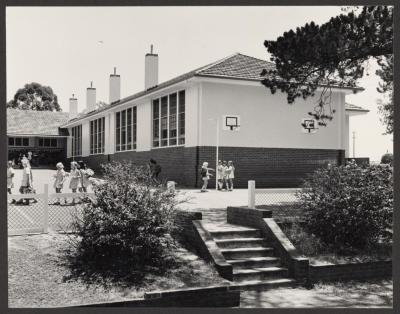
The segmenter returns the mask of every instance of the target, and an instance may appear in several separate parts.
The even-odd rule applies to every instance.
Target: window
[[[39,147],[58,147],[58,142],[57,138],[39,138]]]
[[[185,92],[184,90],[177,93],[170,94],[157,99],[153,99],[152,103],[153,115],[153,147],[161,147],[181,145],[185,145]]]
[[[80,126],[73,127],[72,130],[72,147],[71,152],[72,156],[81,156],[82,152],[82,125],[78,125]]]
[[[117,111],[115,116],[116,122],[115,120],[116,148],[116,152],[121,151],[134,150],[136,149],[137,133],[137,107],[132,107],[118,112]]]
[[[16,138],[10,137],[8,143],[9,146],[29,146],[29,138],[23,137],[14,137]]]
[[[103,117],[98,119],[90,121],[90,154],[100,154],[104,153],[105,141],[105,118]]]

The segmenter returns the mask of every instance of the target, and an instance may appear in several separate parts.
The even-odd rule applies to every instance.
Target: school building
[[[66,161],[67,140],[68,136],[68,130],[60,128],[60,125],[67,123],[70,118],[69,113],[61,112],[40,111],[11,109],[7,108],[7,126],[8,148],[8,160],[12,160],[17,167],[20,159],[24,154],[27,158],[29,152],[32,158],[31,163],[33,167],[45,167],[54,166],[57,161]]]
[[[200,187],[199,168],[204,161],[208,161],[210,167],[215,168],[218,145],[218,160],[232,160],[235,165],[235,187],[247,187],[247,180],[256,180],[257,187],[289,187],[298,186],[303,178],[317,168],[328,164],[342,164],[349,151],[349,116],[363,114],[369,111],[346,103],[345,96],[362,90],[362,88],[332,88],[331,105],[336,112],[333,119],[327,126],[316,129],[306,129],[301,125],[310,118],[307,112],[312,111],[318,98],[297,99],[295,104],[288,104],[284,93],[277,92],[273,94],[259,82],[262,69],[274,67],[272,63],[238,53],[213,63],[181,75],[163,83],[158,83],[158,55],[152,52],[145,55],[145,71],[144,90],[125,98],[120,98],[120,76],[114,71],[110,76],[109,105],[96,110],[96,88],[88,86],[85,113],[77,113],[77,98],[70,98],[70,119],[59,127],[67,134],[66,155],[68,160],[84,160],[91,168],[98,169],[100,164],[109,161],[131,160],[138,164],[147,164],[152,157],[162,166],[161,178],[176,181],[179,186]],[[214,186],[214,180],[210,180],[210,187]]]

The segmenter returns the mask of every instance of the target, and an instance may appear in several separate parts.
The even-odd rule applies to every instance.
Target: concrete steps
[[[290,286],[297,282],[293,279],[288,278],[289,275],[288,268],[282,267],[280,258],[275,255],[274,249],[267,240],[262,235],[259,229],[245,227],[226,224],[227,225],[221,225],[209,231],[220,251],[225,258],[226,262],[232,265],[233,269],[233,281],[232,285],[243,290],[261,290],[281,286]]]
[[[245,290],[259,290],[257,291],[267,290],[272,288],[285,287],[292,287],[298,284],[295,279],[285,278],[279,278],[281,279],[259,280],[250,280],[238,282],[233,282],[231,286],[232,287],[236,289]]]

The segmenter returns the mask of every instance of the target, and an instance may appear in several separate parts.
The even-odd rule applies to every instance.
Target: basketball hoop
[[[239,131],[240,129],[240,116],[236,115],[224,115],[223,118],[224,123],[223,124],[223,129],[226,130],[235,131]]]

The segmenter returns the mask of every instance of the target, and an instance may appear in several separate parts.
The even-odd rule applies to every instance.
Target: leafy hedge
[[[326,169],[320,169],[305,180],[302,191],[298,193],[301,207],[305,214],[305,226],[311,234],[315,235],[328,245],[338,248],[363,248],[368,244],[383,240],[387,241],[391,239],[387,229],[392,229],[393,201],[393,169],[387,166],[377,165],[366,165],[358,166],[353,161],[344,166],[331,166]]]
[[[157,266],[165,262],[165,258],[174,246],[174,241],[171,235],[175,228],[173,223],[176,203],[174,192],[164,189],[162,185],[155,184],[147,168],[136,166],[130,162],[114,162],[102,166],[104,173],[104,181],[94,185],[95,199],[87,204],[83,210],[81,219],[75,223],[74,227],[80,239],[77,247],[80,259],[94,261],[99,264],[110,265],[119,262],[127,263],[135,269],[145,265]]]

